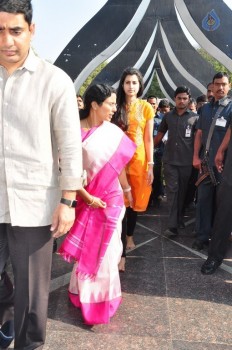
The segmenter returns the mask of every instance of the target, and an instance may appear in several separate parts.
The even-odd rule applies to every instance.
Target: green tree
[[[157,79],[156,75],[155,73],[151,84],[147,93],[147,96],[151,95],[155,95],[153,96],[160,98],[165,98],[165,97],[161,90]]]
[[[217,72],[225,72],[229,75],[230,79],[231,82],[232,80],[232,73],[218,61],[208,53],[205,49],[201,48],[200,48],[197,50],[202,57],[212,65],[216,73]]]
[[[86,90],[91,83],[95,78],[103,69],[104,68],[106,67],[107,63],[106,61],[102,63],[88,76],[88,77],[83,84],[80,89],[79,92],[80,95],[83,95]]]

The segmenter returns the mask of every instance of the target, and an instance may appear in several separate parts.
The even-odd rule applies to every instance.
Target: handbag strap
[[[207,139],[205,150],[205,154],[207,155],[209,151],[211,139],[212,139],[213,132],[216,124],[216,120],[217,120],[221,113],[231,100],[232,99],[227,98],[220,104],[215,114],[211,124]]]

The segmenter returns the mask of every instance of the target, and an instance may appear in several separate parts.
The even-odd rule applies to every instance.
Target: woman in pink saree
[[[84,189],[78,191],[78,204],[76,208],[76,218],[73,226],[59,249],[59,253],[68,261],[75,261],[69,287],[69,298],[73,304],[81,309],[83,317],[85,323],[90,325],[108,323],[118,308],[121,302],[121,290],[118,266],[121,256],[122,249],[121,238],[121,222],[124,215],[124,208],[123,191],[132,205],[131,190],[127,180],[124,168],[134,154],[136,146],[118,127],[109,122],[116,110],[116,94],[114,89],[106,85],[92,85],[85,93],[85,108],[81,112],[82,141],[83,157],[83,166],[87,173],[87,184]]]

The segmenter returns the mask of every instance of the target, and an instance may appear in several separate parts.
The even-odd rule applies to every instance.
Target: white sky
[[[44,58],[54,62],[64,48],[77,32],[92,18],[94,14],[98,12],[107,1],[108,0],[32,0],[33,6],[33,17],[36,27],[35,35],[32,42],[32,46],[39,55]]]
[[[32,45],[37,53],[42,57],[51,61],[54,62],[64,48],[73,37],[101,8],[108,0],[32,0],[34,12],[34,21],[36,25],[36,32],[32,42]],[[232,0],[223,0],[228,5],[232,10]],[[190,42],[194,45],[194,41],[190,38]]]

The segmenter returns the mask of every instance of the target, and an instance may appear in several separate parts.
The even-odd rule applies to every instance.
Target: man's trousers
[[[53,241],[50,230],[50,226],[38,227],[19,227],[8,224],[0,224],[0,237],[4,240],[8,242],[10,257],[14,275],[15,293],[14,304],[15,308],[14,312],[15,332],[15,349],[22,350],[42,349],[45,339],[48,302],[50,283],[52,257]]]

